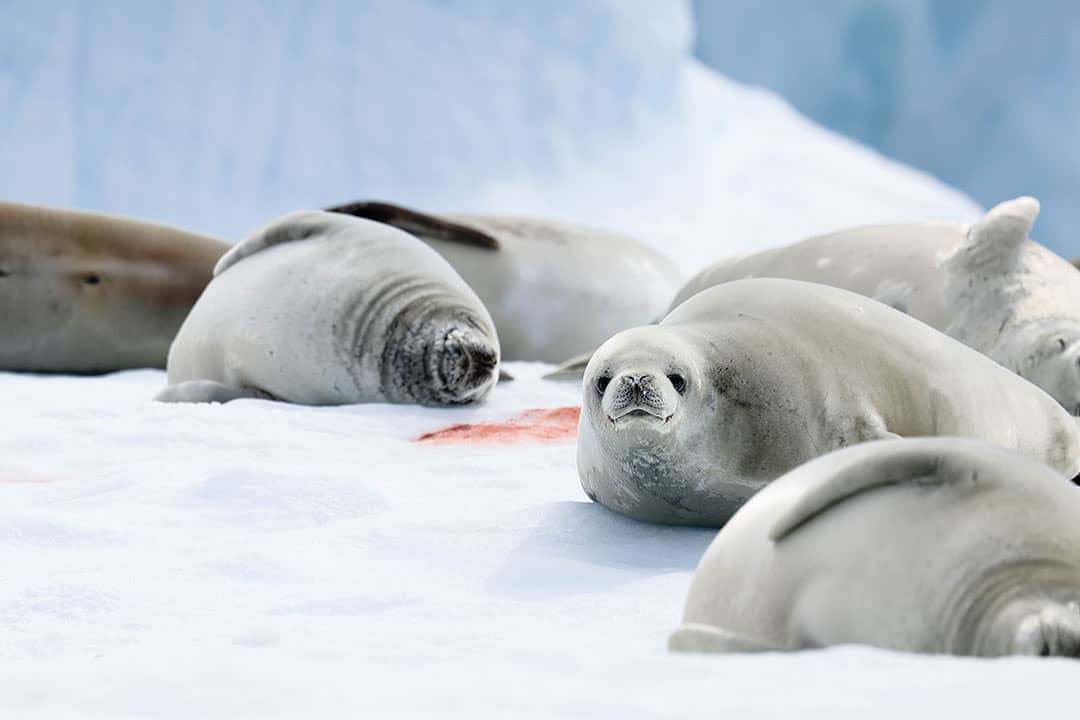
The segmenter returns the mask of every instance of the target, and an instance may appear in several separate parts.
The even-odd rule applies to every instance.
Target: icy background
[[[987,207],[1020,194],[1036,195],[1044,204],[1034,237],[1067,257],[1080,257],[1080,4],[1072,0],[820,0],[799,3],[787,0],[695,0],[696,54],[708,64],[738,80],[773,88],[812,118],[962,188]]]
[[[168,0],[61,1],[3,0],[0,46],[0,198],[138,215],[236,239],[273,216],[295,209],[374,197],[435,209],[480,210],[541,214],[614,227],[663,246],[688,270],[725,255],[855,223],[927,218],[968,220],[977,210],[967,199],[931,180],[808,124],[773,95],[736,85],[690,61],[693,29],[689,4],[656,0],[558,0],[542,3],[506,3],[495,0],[387,0],[375,2],[231,2]]]
[[[709,532],[635,524],[588,502],[577,481],[573,441],[507,446],[416,444],[418,435],[464,421],[510,419],[525,409],[577,405],[578,389],[539,381],[540,366],[513,365],[516,382],[499,386],[484,406],[453,411],[381,406],[303,408],[259,401],[173,407],[150,402],[165,374],[147,370],[91,379],[0,374],[0,718],[545,717],[859,717],[1064,715],[1076,705],[1074,663],[947,660],[847,649],[785,657],[675,657],[664,651]],[[235,237],[281,211],[371,196],[438,208],[528,212],[611,225],[664,247],[687,272],[712,258],[858,222],[973,218],[979,208],[958,192],[813,125],[772,94],[735,84],[690,60],[692,28],[688,5],[642,0],[569,0],[547,3],[416,0],[377,2],[4,2],[0,11],[0,197],[132,214]]]

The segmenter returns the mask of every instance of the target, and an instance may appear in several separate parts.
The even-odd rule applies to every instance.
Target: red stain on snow
[[[503,422],[489,422],[458,424],[419,436],[417,442],[435,444],[505,444],[523,442],[548,442],[572,440],[576,437],[580,407],[567,407],[526,410],[518,416]]]

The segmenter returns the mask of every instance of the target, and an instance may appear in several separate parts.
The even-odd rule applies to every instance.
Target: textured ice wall
[[[695,0],[698,56],[709,65],[738,80],[773,88],[813,119],[881,150],[885,154],[929,171],[988,205],[1019,194],[1036,194],[1043,202],[1043,211],[1035,236],[1068,256],[1080,255],[1080,82],[1080,5],[1070,0],[1040,0],[1031,4],[1009,0],[820,0],[809,4],[778,0]]]

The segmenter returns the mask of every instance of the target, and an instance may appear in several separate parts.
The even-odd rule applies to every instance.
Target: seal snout
[[[601,404],[610,422],[617,427],[634,420],[667,423],[674,414],[676,403],[675,397],[676,393],[672,381],[656,373],[644,371],[625,371],[611,378],[602,375],[597,382],[597,391],[601,396]]]
[[[454,402],[467,402],[473,400],[495,381],[499,363],[499,352],[487,338],[467,328],[455,328],[448,331],[440,344],[435,370],[437,384]]]

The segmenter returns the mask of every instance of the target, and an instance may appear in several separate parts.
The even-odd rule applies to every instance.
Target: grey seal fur
[[[1080,415],[1080,275],[1070,263],[1028,237],[1041,206],[1033,197],[1022,197],[1001,203],[974,224],[916,223],[859,227],[806,239],[796,244],[718,262],[694,276],[676,296],[672,307],[708,287],[746,277],[780,277],[833,285],[871,297],[907,313],[983,353],[1043,388],[1073,414]]]
[[[586,495],[611,509],[646,522],[720,527],[756,491],[799,464],[843,446],[890,437],[954,435],[982,438],[1046,463],[1070,479],[1080,471],[1080,432],[1077,421],[1042,390],[959,342],[898,311],[860,295],[828,286],[783,279],[746,279],[711,287],[681,304],[659,324],[620,332],[597,350],[586,368],[578,441],[578,470]]]
[[[498,378],[499,345],[490,316],[472,290],[437,253],[412,236],[387,225],[320,211],[300,211],[277,219],[230,250],[216,265],[214,277],[181,328],[167,358],[169,386],[157,398],[164,401],[222,402],[242,397],[269,398],[300,404],[327,405],[371,402],[410,403],[432,406],[464,404],[483,398]]]
[[[391,224],[422,239],[443,256],[473,288],[491,313],[498,331],[504,359],[556,362],[592,349],[619,330],[649,322],[665,309],[683,280],[670,261],[660,253],[627,236],[600,229],[542,219],[464,214],[434,215],[383,202],[358,202],[330,208],[334,211]]]
[[[144,367],[164,368],[168,349],[187,314],[211,278],[214,264],[230,247],[222,241],[169,226],[89,212],[0,202],[0,370],[32,372],[89,374]]]
[[[793,651],[843,644],[860,644],[907,652],[981,656],[1023,655],[1080,657],[1080,491],[1055,472],[1034,460],[977,440],[945,437],[876,441],[836,451],[798,467],[757,494],[721,530],[701,560],[687,598],[683,623],[668,639],[671,650],[699,652]]]

